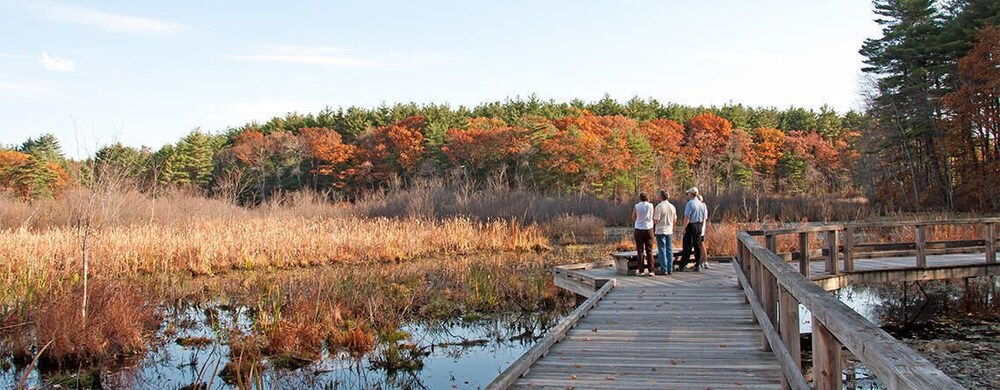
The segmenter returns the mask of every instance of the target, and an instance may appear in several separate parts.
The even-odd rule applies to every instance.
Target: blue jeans
[[[672,234],[656,234],[657,252],[659,264],[661,272],[672,272],[673,266]]]

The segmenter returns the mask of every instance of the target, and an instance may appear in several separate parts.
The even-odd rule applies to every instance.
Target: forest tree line
[[[747,189],[794,194],[808,192],[836,193],[850,189],[850,165],[856,158],[856,140],[867,119],[854,111],[842,115],[824,106],[821,110],[759,108],[731,105],[720,107],[692,107],[635,98],[622,104],[608,97],[596,102],[557,103],[530,98],[481,105],[471,109],[434,105],[401,104],[370,109],[352,108],[310,114],[290,114],[261,123],[251,123],[214,134],[197,130],[157,150],[114,144],[100,148],[93,158],[83,161],[66,160],[56,139],[49,134],[0,151],[0,187],[25,198],[54,195],[77,180],[99,180],[101,175],[127,175],[148,192],[184,187],[247,204],[256,204],[280,193],[308,189],[347,199],[425,178],[456,177],[477,185],[503,185],[552,194],[587,193],[621,201],[638,191],[663,186],[678,189],[698,185],[710,192]]]
[[[640,191],[664,186],[677,191],[695,184],[710,193],[749,191],[758,193],[860,195],[893,209],[999,210],[1000,206],[1000,34],[1000,2],[979,0],[935,1],[878,0],[873,2],[884,36],[865,41],[861,49],[872,83],[865,111],[840,113],[826,106],[819,109],[759,107],[730,104],[719,107],[688,106],[647,99],[554,102],[532,96],[470,107],[415,103],[322,110],[317,113],[293,113],[216,132],[193,131],[176,142],[155,150],[115,144],[103,147],[84,162],[65,159],[54,136],[46,135],[0,149],[0,190],[28,199],[54,196],[69,187],[99,180],[104,176],[127,176],[149,193],[184,187],[245,204],[257,204],[285,192],[309,189],[340,199],[352,199],[426,178],[459,178],[476,186],[503,185],[550,194],[587,193],[621,201]]]

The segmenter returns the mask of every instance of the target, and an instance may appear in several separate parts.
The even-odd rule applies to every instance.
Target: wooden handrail
[[[813,351],[815,356],[822,354],[827,357],[836,356],[836,361],[830,366],[839,369],[839,349],[842,344],[873,372],[878,379],[891,389],[962,389],[963,387],[938,369],[933,364],[865,318],[800,273],[746,232],[739,232],[737,242],[741,245],[742,261],[755,265],[743,265],[744,269],[763,270],[774,277],[780,289],[784,289],[811,312],[814,320],[814,327],[825,331],[823,342],[813,344],[837,349],[835,356],[832,351]],[[830,388],[833,384],[824,382],[816,383],[825,379],[839,383],[841,375],[814,375],[814,384],[818,388]],[[759,319],[762,324],[771,319]]]
[[[526,375],[532,364],[547,353],[552,346],[564,338],[570,329],[574,328],[580,319],[586,316],[589,311],[615,287],[617,280],[612,278],[594,294],[558,324],[545,336],[523,354],[488,385],[485,389],[494,390],[508,389],[519,378]]]
[[[1000,217],[991,217],[989,218],[953,219],[933,220],[899,221],[855,222],[810,223],[771,229],[764,229],[748,230],[745,232],[752,236],[781,235],[787,234],[824,232],[834,230],[873,228],[915,227],[920,226],[953,225],[984,224],[991,224],[1000,223]]]
[[[800,365],[792,356],[783,342],[778,332],[774,327],[771,321],[768,320],[761,302],[757,299],[751,286],[738,263],[734,261],[733,266],[739,282],[750,305],[755,317],[759,319],[759,323],[764,334],[768,344],[778,360],[785,379],[790,386],[795,389],[808,389],[809,385],[802,373]]]

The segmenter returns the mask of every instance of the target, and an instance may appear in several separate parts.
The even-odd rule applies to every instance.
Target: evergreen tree
[[[61,149],[60,143],[53,134],[45,134],[35,138],[30,138],[23,143],[17,150],[34,156],[41,161],[63,163],[66,161]]]

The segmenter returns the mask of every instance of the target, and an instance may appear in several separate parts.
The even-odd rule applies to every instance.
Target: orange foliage
[[[256,166],[262,163],[266,157],[266,149],[268,142],[264,134],[258,131],[251,130],[240,133],[233,138],[233,146],[229,149],[239,161],[247,165]]]
[[[598,136],[590,132],[582,131],[577,128],[572,129],[555,127],[550,135],[539,143],[539,148],[543,156],[543,166],[550,167],[558,175],[578,175],[585,174],[587,170],[593,170],[599,158],[599,151],[604,141]]]
[[[986,26],[978,31],[975,43],[967,54],[958,61],[958,72],[954,77],[958,88],[942,97],[942,105],[951,114],[942,126],[946,130],[945,144],[954,161],[957,179],[956,192],[961,204],[986,206],[991,203],[995,208],[998,201],[997,193],[1000,188],[1000,38],[1000,27]]]
[[[755,167],[765,173],[770,173],[774,172],[778,162],[784,155],[783,151],[786,141],[786,134],[780,130],[772,128],[759,128],[755,130],[756,136],[755,143],[753,147],[756,163]]]
[[[839,168],[841,165],[840,153],[838,147],[841,141],[836,141],[824,139],[821,135],[815,132],[795,131],[790,131],[787,136],[786,141],[786,150],[807,161],[811,162],[817,167],[832,170]]]
[[[694,117],[687,123],[687,136],[684,143],[684,152],[689,163],[696,164],[713,156],[721,155],[729,143],[732,133],[732,124],[727,120],[712,113],[705,112]]]
[[[46,167],[52,174],[54,178],[53,182],[49,183],[49,186],[53,193],[53,195],[58,195],[66,186],[70,184],[70,177],[68,172],[61,165],[51,161],[46,163]]]
[[[330,175],[334,173],[334,167],[347,161],[354,155],[356,148],[352,145],[343,143],[340,134],[330,129],[324,128],[304,128],[299,131],[299,136],[302,140],[310,156],[320,162],[314,173],[325,175]]]
[[[680,153],[681,145],[685,135],[683,125],[675,121],[667,119],[657,119],[641,124],[638,129],[644,134],[653,148],[659,156],[666,156],[672,159]]]
[[[442,151],[454,165],[466,165],[475,170],[481,170],[505,162],[509,162],[526,152],[531,146],[527,128],[507,126],[500,120],[484,118],[474,118],[469,120],[469,127],[465,129],[452,128],[447,131]]]
[[[420,162],[424,152],[422,129],[426,123],[424,116],[414,116],[402,120],[394,124],[374,129],[361,137],[356,156],[356,168],[350,172],[359,177],[368,175],[377,180],[386,180],[395,174],[412,171]]]
[[[752,167],[756,165],[756,154],[754,150],[754,145],[752,137],[744,130],[736,129],[732,134],[727,152],[733,156],[738,158],[741,163],[747,167]]]
[[[12,191],[24,196],[25,191],[20,184],[18,179],[15,173],[15,169],[27,164],[30,155],[16,151],[4,150],[0,150],[0,191]]]
[[[70,182],[70,177],[64,167],[57,163],[49,161],[41,162],[33,159],[31,155],[17,151],[7,150],[0,150],[0,192],[9,191],[17,194],[21,197],[27,199],[37,195],[38,191],[46,191],[40,185],[45,186],[51,195],[58,195]],[[32,165],[40,163],[42,165]]]

